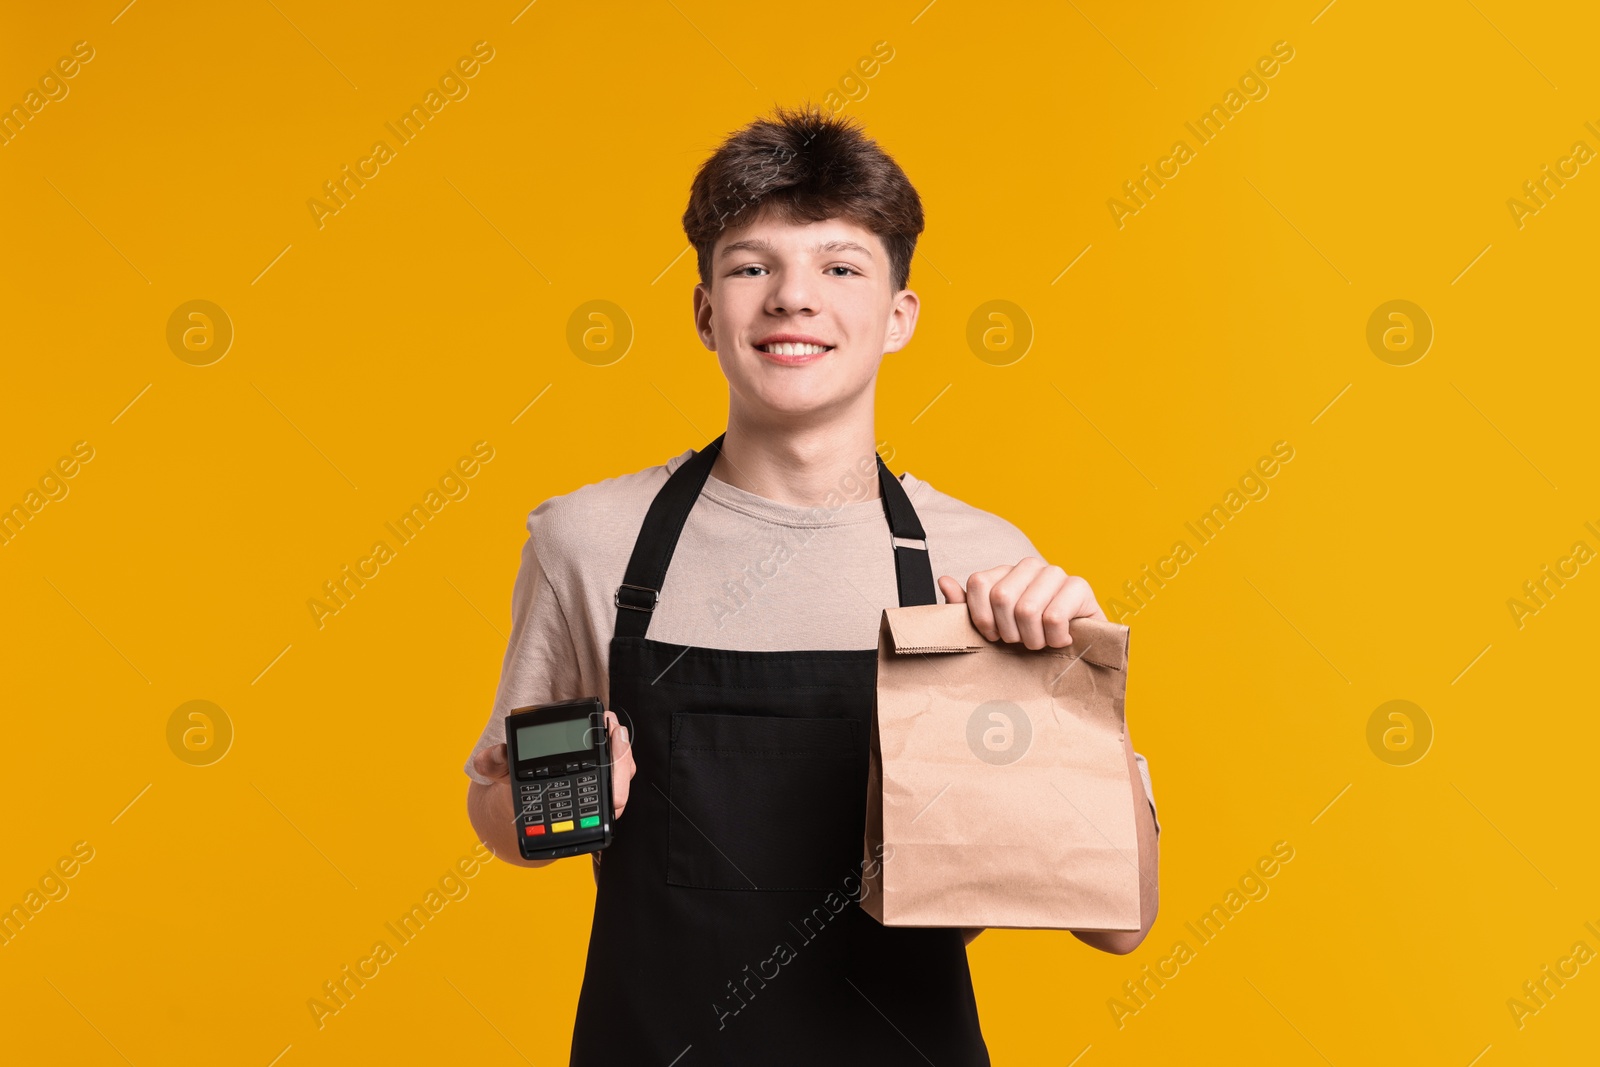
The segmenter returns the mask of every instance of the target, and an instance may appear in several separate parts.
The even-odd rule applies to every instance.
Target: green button
[[[599,823],[599,816],[589,816],[581,819],[579,824],[580,828],[596,827]]]

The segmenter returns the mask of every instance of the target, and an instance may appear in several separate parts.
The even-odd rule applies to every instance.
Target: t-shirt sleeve
[[[572,697],[580,680],[579,658],[572,633],[540,550],[553,557],[558,546],[546,543],[541,521],[548,517],[538,508],[528,517],[529,536],[523,547],[520,566],[514,584],[511,607],[512,625],[491,714],[463,768],[470,778],[482,784],[492,784],[473,767],[473,760],[479,750],[505,742],[504,717],[511,709]]]

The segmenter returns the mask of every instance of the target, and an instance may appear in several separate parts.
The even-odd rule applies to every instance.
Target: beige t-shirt
[[[868,453],[840,477],[827,504],[811,507],[779,503],[710,476],[684,525],[648,629],[647,637],[667,643],[751,651],[876,649],[882,608],[899,604],[891,533],[877,492],[874,455]],[[623,577],[647,510],[669,475],[694,454],[691,449],[660,465],[587,485],[539,504],[527,517],[528,535],[512,596],[512,626],[493,709],[472,753],[505,740],[504,718],[512,708],[595,695],[609,706],[608,654],[617,615],[612,596]],[[1040,554],[1012,523],[964,503],[905,472],[899,479],[924,528],[934,579],[949,574],[964,585],[972,573]],[[1146,760],[1134,754],[1146,794],[1156,810]],[[465,770],[474,780],[487,784],[468,757]]]

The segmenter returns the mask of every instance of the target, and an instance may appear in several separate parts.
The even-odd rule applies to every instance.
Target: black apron
[[[644,637],[676,543],[724,441],[720,436],[678,468],[652,501],[615,600],[619,612],[609,655],[610,706],[630,728],[637,767],[626,809],[598,866],[596,903],[569,1062],[584,1067],[821,1064],[988,1065],[961,930],[956,928],[887,928],[860,909],[869,730],[875,699],[877,649],[758,652],[667,644]],[[921,542],[920,548],[892,542],[901,606],[938,602],[922,528],[903,487],[877,458],[883,504],[893,538]]]

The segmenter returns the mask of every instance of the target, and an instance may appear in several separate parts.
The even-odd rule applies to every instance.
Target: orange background
[[[694,263],[679,224],[693,170],[724,134],[779,104],[810,99],[858,116],[913,177],[929,215],[911,277],[924,302],[918,337],[881,372],[878,432],[902,469],[1012,522],[1107,601],[1186,539],[1194,556],[1132,616],[1129,728],[1150,765],[1163,825],[1162,912],[1147,943],[1126,958],[1094,952],[1064,932],[988,931],[969,950],[984,1028],[997,1064],[1180,1062],[1546,1064],[1592,1055],[1600,967],[1588,962],[1520,1026],[1507,1001],[1583,944],[1600,951],[1599,865],[1590,848],[1597,566],[1560,560],[1600,548],[1592,315],[1600,178],[1580,165],[1534,215],[1507,206],[1600,125],[1593,11],[1581,5],[1251,3],[1202,12],[1094,3],[857,5],[845,19],[693,0],[615,5],[209,5],[111,1],[18,11],[0,43],[0,103],[20,102],[79,40],[94,51],[0,149],[7,222],[0,506],[55,492],[0,549],[0,596],[8,608],[0,905],[56,892],[0,950],[0,985],[18,1058],[79,1063],[565,1062],[592,907],[589,863],[474,869],[425,929],[320,1028],[307,1004],[474,849],[460,766],[492,706],[526,512],[546,497],[701,446],[724,427],[726,383],[690,328]],[[459,498],[319,630],[306,605],[481,440],[494,450]],[[482,40],[494,56],[321,227],[307,205]],[[1207,945],[1186,931],[1282,840],[1294,855]],[[1186,130],[1282,40],[1294,53],[1209,144]],[[1185,531],[1282,440],[1294,453],[1207,545]],[[172,343],[168,320],[193,299],[218,307],[234,335],[221,359]],[[1194,156],[1120,228],[1107,203],[1182,138]],[[1120,1026],[1109,1003],[1182,940],[1194,957]],[[568,342],[573,311],[595,299],[616,305],[620,359]],[[1532,615],[1508,607],[1549,564],[1570,576]],[[1393,299],[1414,305],[1391,342],[1368,345],[1369,319]],[[46,478],[79,441],[93,452],[67,479]],[[1407,721],[1372,718],[1392,699],[1413,704]],[[857,68],[881,40],[893,58]]]

